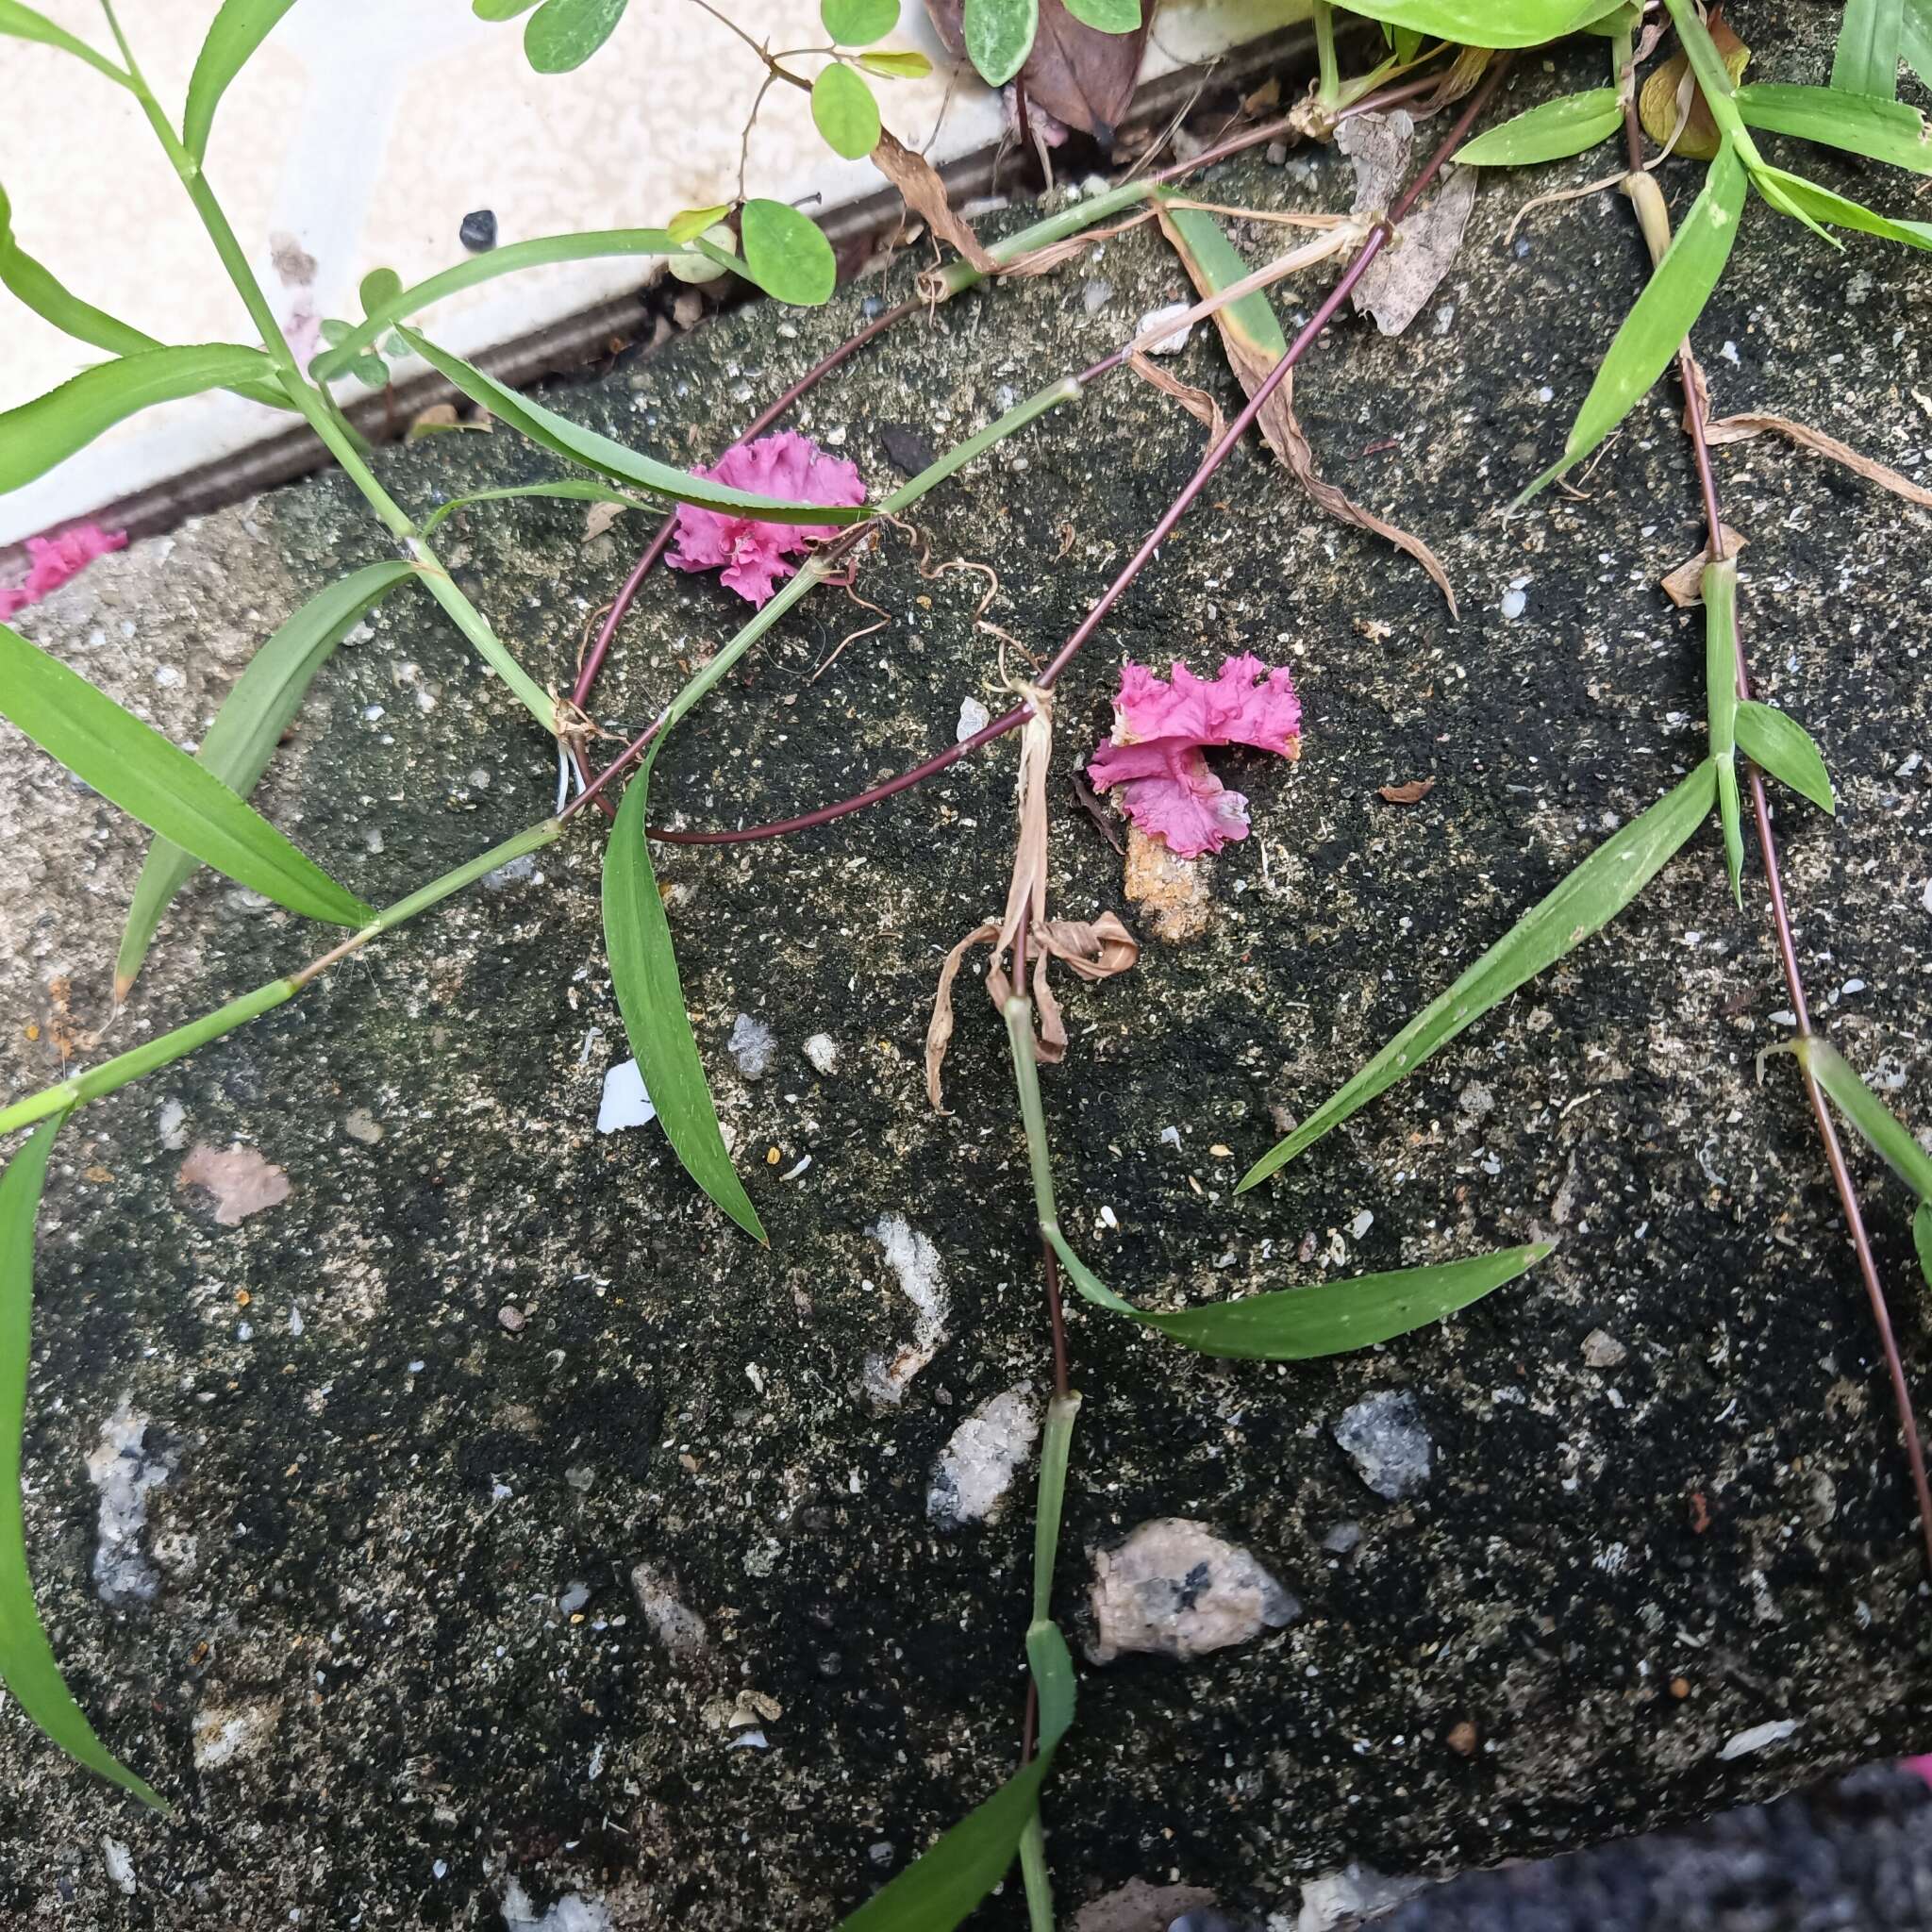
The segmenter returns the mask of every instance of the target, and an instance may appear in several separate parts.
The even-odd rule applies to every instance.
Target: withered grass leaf
[[[1208,429],[1210,444],[1219,443],[1225,431],[1225,419],[1216,400],[1206,391],[1176,377],[1142,352],[1136,351],[1129,358],[1129,365],[1149,384],[1175,400]]]
[[[1678,608],[1688,608],[1702,606],[1702,575],[1710,561],[1708,543],[1661,578],[1661,588]],[[1748,541],[1727,525],[1722,525],[1725,556],[1736,557]]]
[[[1048,821],[1046,788],[1052,752],[1051,694],[1026,684],[1015,688],[1034,709],[1024,727],[1016,790],[1018,816],[1015,856],[1006,908],[1001,921],[976,926],[951,950],[941,969],[924,1050],[928,1099],[936,1110],[943,1111],[941,1070],[954,1028],[952,989],[967,952],[979,943],[993,948],[984,984],[997,1013],[1012,991],[1009,960],[1020,932],[1026,931],[1032,969],[1031,992],[1036,1010],[1038,1058],[1054,1064],[1064,1058],[1068,1040],[1061,1010],[1047,977],[1051,961],[1059,960],[1084,981],[1098,981],[1132,968],[1139,958],[1140,943],[1111,911],[1095,922],[1047,919]]]
[[[1713,445],[1744,441],[1765,434],[1777,436],[1839,464],[1884,489],[1921,507],[1932,508],[1932,492],[1881,463],[1864,456],[1835,437],[1778,414],[1749,410],[1707,423],[1706,436]]]
[[[1319,475],[1311,448],[1294,414],[1292,395],[1294,376],[1291,371],[1264,404],[1257,420],[1265,440],[1310,498],[1331,516],[1382,537],[1415,558],[1443,594],[1453,618],[1457,615],[1457,601],[1444,567],[1425,541],[1358,505]],[[1279,352],[1247,335],[1232,308],[1222,308],[1213,313],[1231,366],[1245,393],[1252,397],[1279,359]],[[1162,229],[1204,298],[1218,292],[1194,258],[1183,236],[1163,208],[1159,216]]]

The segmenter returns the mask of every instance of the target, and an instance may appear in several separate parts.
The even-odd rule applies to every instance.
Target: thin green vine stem
[[[276,367],[280,388],[418,567],[425,586],[467,639],[543,727],[554,736],[558,725],[557,701],[524,670],[466,595],[459,590],[412,519],[381,485],[324,391],[308,380],[201,165],[180,141],[139,68],[109,1],[103,0],[104,10],[128,67],[131,87],[150,125],[195,208],[220,259]]]
[[[0,1134],[5,1134],[106,1095],[192,1053],[297,996],[311,981],[384,934],[439,904],[504,865],[549,845],[564,831],[563,823],[555,819],[540,822],[375,913],[375,919],[335,947],[291,974],[269,981],[215,1010],[56,1085],[27,1096],[0,1110]]]

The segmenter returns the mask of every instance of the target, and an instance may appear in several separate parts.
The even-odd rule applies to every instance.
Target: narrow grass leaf
[[[69,1757],[165,1813],[169,1807],[148,1784],[120,1762],[102,1743],[65,1684],[34,1600],[25,1545],[22,1489],[23,1437],[30,1355],[35,1226],[50,1149],[64,1115],[44,1121],[0,1174],[0,1680],[29,1720]]]
[[[294,0],[225,0],[204,40],[190,82],[183,117],[183,143],[198,163],[205,160],[213,117],[223,94],[260,44],[294,4]]]
[[[264,352],[237,345],[213,344],[147,349],[92,367],[34,400],[0,413],[0,494],[16,490],[59,464],[123,419],[160,403],[269,376],[274,368]]]
[[[1814,227],[1825,223],[1887,239],[1919,249],[1932,249],[1932,224],[1889,217],[1793,173],[1766,165],[1754,171],[1753,180],[1770,206]]]
[[[1791,1050],[1869,1147],[1910,1187],[1921,1202],[1932,1202],[1932,1159],[1907,1127],[1878,1098],[1833,1045],[1820,1036],[1810,1034],[1792,1042]]]
[[[1451,1314],[1521,1275],[1552,1251],[1547,1243],[1526,1245],[1450,1262],[1324,1282],[1300,1289],[1258,1294],[1178,1311],[1146,1311],[1132,1307],[1100,1282],[1073,1251],[1057,1226],[1043,1230],[1081,1296],[1207,1356],[1233,1359],[1301,1360],[1336,1355],[1381,1343]]]
[[[952,1932],[1007,1874],[1074,1713],[1075,1690],[1072,1658],[1056,1624],[1037,1620],[1027,1630],[1028,1662],[1039,1692],[1039,1754],[942,1837],[904,1873],[841,1923],[841,1932]]]
[[[991,87],[1001,87],[1020,71],[1031,51],[1038,28],[1038,0],[964,0],[961,32],[964,47],[976,71]]]
[[[1455,45],[1501,49],[1529,46],[1562,37],[1620,11],[1624,0],[1348,0],[1347,11]]]
[[[1674,237],[1670,247],[1620,328],[1570,431],[1561,458],[1517,499],[1523,503],[1591,452],[1609,435],[1655,383],[1685,339],[1716,285],[1735,240],[1746,191],[1747,172],[1727,141],[1710,165],[1706,185]]]
[[[899,23],[900,0],[820,0],[821,20],[829,38],[841,46],[867,47],[891,32]]]
[[[1932,0],[1904,0],[1901,39],[1901,52],[1906,62],[1923,82],[1932,85]]]
[[[1835,48],[1829,88],[1853,95],[1891,99],[1896,95],[1904,25],[1903,0],[1845,0],[1844,13]]]
[[[1928,1288],[1932,1290],[1932,1202],[1922,1202],[1914,1213],[1912,1227],[1915,1249],[1924,1278]]]
[[[218,778],[85,679],[4,625],[0,625],[0,712],[88,785],[146,825],[228,876],[302,915],[342,925],[358,927],[374,916],[372,909],[340,885]]]
[[[857,523],[871,513],[866,508],[782,502],[710,481],[661,462],[554,413],[433,343],[413,329],[399,331],[416,353],[445,375],[461,392],[540,446],[606,476],[664,497],[773,522],[832,525]]]
[[[629,508],[649,507],[637,496],[597,480],[586,478],[565,478],[529,485],[497,487],[460,495],[439,506],[421,521],[425,535],[432,532],[441,523],[459,510],[485,503],[524,498],[536,498],[616,504]]]
[[[587,61],[613,33],[625,10],[628,0],[545,0],[525,28],[524,43],[526,57],[534,72],[548,75],[570,72]]]
[[[1835,814],[1835,795],[1825,763],[1815,743],[1804,727],[1783,711],[1755,701],[1743,701],[1738,706],[1736,723],[1738,744],[1755,763],[1830,814]]]
[[[1583,152],[1615,134],[1622,121],[1617,90],[1606,86],[1547,102],[1483,133],[1457,152],[1458,162],[1484,166],[1530,164],[1569,158]]]
[[[472,257],[407,288],[358,325],[329,341],[329,325],[324,325],[325,351],[309,360],[308,371],[313,379],[324,382],[350,369],[359,356],[399,322],[447,296],[505,275],[562,262],[628,257],[675,256],[683,242],[666,228],[590,231],[541,238],[503,245],[483,255]]]
[[[1248,1191],[1417,1067],[1433,1052],[1617,915],[1690,837],[1712,806],[1716,780],[1712,761],[1707,758],[1667,794],[1604,842],[1446,991],[1430,1004],[1341,1088],[1245,1174],[1237,1191]]]
[[[295,717],[314,677],[344,634],[388,592],[415,574],[411,565],[390,560],[366,567],[324,589],[278,626],[249,661],[221,705],[193,760],[242,797],[247,797],[266,769],[282,736]],[[134,890],[115,967],[115,1002],[127,997],[168,905],[198,866],[192,855],[166,838],[155,839]]]
[[[1775,83],[1751,83],[1738,88],[1732,99],[1747,126],[1834,147],[1918,173],[1932,173],[1932,135],[1921,111],[1895,99],[1838,92],[1831,89]]]
[[[0,0],[0,35],[53,46],[82,60],[124,87],[132,88],[131,78],[116,64],[35,9],[21,4],[21,0]]]
[[[877,143],[882,125],[876,101],[864,79],[849,66],[831,61],[823,68],[811,87],[810,107],[813,120],[824,141],[837,154],[848,158],[865,158]]]
[[[1741,908],[1742,837],[1740,806],[1735,759],[1736,718],[1738,712],[1736,612],[1737,564],[1733,558],[1707,564],[1700,579],[1706,617],[1706,661],[1709,750],[1717,774],[1717,801],[1723,833],[1727,872],[1735,902]]]
[[[626,789],[606,849],[602,894],[603,919],[612,980],[627,1038],[658,1118],[679,1160],[700,1188],[741,1227],[763,1243],[766,1236],[726,1150],[684,1000],[671,933],[645,838],[645,807],[653,760],[647,759]]]

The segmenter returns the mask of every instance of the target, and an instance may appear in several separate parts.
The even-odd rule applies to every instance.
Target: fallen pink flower
[[[30,565],[25,581],[18,587],[0,587],[0,620],[8,620],[63,585],[97,558],[126,546],[126,532],[108,532],[86,523],[48,538],[28,538],[25,544]]]
[[[787,559],[803,555],[809,542],[836,536],[837,527],[763,522],[684,504],[677,508],[673,565],[692,572],[723,567],[723,582],[758,607],[771,597],[777,582],[795,574],[797,564]],[[694,472],[703,478],[772,497],[838,507],[858,506],[865,501],[865,487],[854,463],[826,454],[805,436],[787,430],[729,450],[716,465]]]
[[[1134,662],[1123,666],[1112,740],[1098,749],[1087,769],[1095,790],[1122,789],[1121,803],[1134,824],[1150,836],[1160,836],[1178,858],[1199,857],[1249,835],[1245,796],[1226,789],[1206,762],[1203,746],[1242,744],[1292,758],[1299,757],[1301,708],[1288,668],[1270,668],[1247,654],[1224,659],[1217,679],[1204,681],[1176,660],[1169,683]]]

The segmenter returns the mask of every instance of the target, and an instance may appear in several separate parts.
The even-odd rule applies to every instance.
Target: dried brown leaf
[[[1225,419],[1218,404],[1211,395],[1174,375],[1142,352],[1136,352],[1129,358],[1129,364],[1144,380],[1176,401],[1208,429],[1210,443],[1218,443],[1225,432]]]
[[[1013,84],[1033,103],[1063,123],[1094,135],[1106,147],[1129,108],[1158,0],[1144,0],[1141,26],[1128,34],[1104,34],[1073,19],[1059,0],[1040,0],[1038,27],[1032,51]],[[926,0],[927,11],[941,40],[955,58],[964,54],[961,28],[964,0]]]
[[[1380,786],[1376,794],[1386,802],[1398,805],[1410,805],[1420,802],[1434,789],[1436,781],[1433,777]]]
[[[1442,186],[1402,223],[1391,242],[1365,270],[1352,295],[1357,311],[1371,314],[1384,335],[1402,334],[1424,306],[1457,256],[1474,199],[1477,176],[1472,168],[1452,169]],[[1407,175],[1413,143],[1413,120],[1405,110],[1395,109],[1387,114],[1362,114],[1340,125],[1335,144],[1350,157],[1357,175],[1354,213],[1379,213],[1391,203]]]
[[[940,176],[923,157],[904,147],[891,133],[883,130],[871,158],[899,192],[909,209],[924,220],[930,228],[981,273],[996,273],[997,265],[972,229],[951,208]]]
[[[1864,456],[1834,437],[1787,418],[1768,412],[1742,412],[1707,423],[1707,440],[1715,444],[1739,442],[1766,434],[1778,436],[1839,464],[1880,487],[1919,506],[1932,508],[1932,491],[1914,483],[1897,472]]]
[[[239,1145],[224,1150],[198,1143],[184,1160],[177,1175],[177,1189],[203,1188],[214,1198],[214,1219],[223,1225],[235,1226],[250,1215],[287,1200],[291,1187],[284,1169],[270,1163],[258,1149]]]
[[[599,502],[590,505],[586,515],[582,541],[587,545],[605,533],[628,506],[615,502]]]
[[[1688,58],[1681,50],[1647,78],[1639,96],[1639,114],[1645,131],[1661,146],[1669,147],[1675,132],[1675,152],[1687,158],[1708,160],[1715,157],[1719,144],[1718,130],[1701,91],[1692,79],[1688,118],[1678,131],[1678,94],[1689,75]],[[1734,85],[1740,79],[1750,58],[1750,50],[1714,11],[1707,23],[1710,37]]]
[[[1702,605],[1702,576],[1710,560],[1709,549],[1707,544],[1666,575],[1661,580],[1661,587],[1675,606],[1681,608],[1694,608]],[[1734,558],[1746,544],[1746,541],[1727,525],[1721,525],[1725,556]]]

